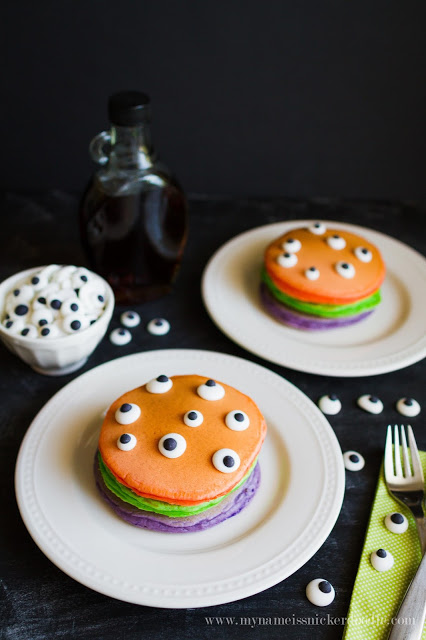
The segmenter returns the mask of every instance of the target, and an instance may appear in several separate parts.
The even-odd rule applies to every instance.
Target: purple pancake
[[[278,301],[273,297],[264,283],[260,284],[260,293],[262,304],[269,314],[282,323],[298,329],[311,330],[325,330],[348,326],[352,325],[361,321],[373,313],[372,309],[354,316],[338,318],[322,318],[311,315],[301,313],[290,308]]]
[[[236,515],[246,507],[254,496],[260,484],[260,468],[258,462],[246,482],[216,505],[199,514],[185,517],[171,517],[142,510],[123,501],[107,488],[103,480],[96,457],[94,469],[97,488],[103,498],[110,506],[118,516],[134,526],[161,532],[183,533],[201,531],[214,526]]]

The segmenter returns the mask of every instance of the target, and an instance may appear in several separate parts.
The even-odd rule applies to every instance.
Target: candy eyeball
[[[397,411],[401,414],[407,417],[415,417],[420,413],[421,409],[420,405],[415,399],[411,398],[400,398],[396,404]]]
[[[79,268],[74,271],[71,279],[72,287],[74,289],[82,286],[91,280],[91,274],[87,269],[83,268]]]
[[[225,422],[226,426],[230,429],[234,431],[241,431],[245,430],[249,427],[250,423],[249,418],[245,412],[238,410],[233,410],[226,415]]]
[[[370,560],[373,568],[380,572],[383,572],[389,570],[393,567],[394,563],[394,559],[391,553],[383,549],[379,549],[370,555]]]
[[[25,326],[25,322],[24,320],[19,318],[12,320],[10,318],[5,320],[3,324],[4,328],[8,330],[8,332],[12,334],[16,334],[20,333]]]
[[[68,315],[63,318],[62,325],[63,330],[68,334],[71,334],[79,332],[85,329],[89,326],[89,322],[86,316],[77,312]]]
[[[81,303],[79,301],[76,297],[70,297],[63,302],[61,306],[61,314],[64,316],[75,314],[82,311],[81,307]]]
[[[162,318],[155,318],[149,322],[147,326],[147,330],[150,334],[154,335],[159,336],[167,334],[170,330],[170,323],[166,319]]]
[[[384,522],[386,527],[391,533],[400,534],[404,533],[408,528],[408,521],[406,517],[402,514],[398,512],[393,512],[395,513],[388,514],[385,518]]]
[[[355,247],[354,252],[355,256],[362,262],[367,263],[371,262],[373,256],[372,252],[368,249],[364,247]]]
[[[175,433],[170,433],[165,435],[159,440],[158,444],[158,448],[161,454],[166,457],[174,459],[180,457],[185,451],[187,446],[185,438],[179,434]]]
[[[346,451],[343,455],[343,459],[345,468],[350,471],[358,471],[362,469],[365,465],[365,460],[361,454],[355,451]]]
[[[43,326],[39,328],[39,337],[47,339],[62,337],[64,334],[55,324],[51,324],[49,325]]]
[[[39,272],[31,276],[31,277],[29,281],[30,284],[33,288],[35,292],[37,292],[41,290],[47,286],[48,284],[48,279],[45,273],[41,272]]]
[[[341,250],[345,248],[346,247],[346,243],[345,239],[337,234],[333,234],[335,235],[330,236],[326,239],[327,243],[332,249],[337,250]]]
[[[25,325],[23,329],[20,331],[20,335],[29,339],[37,338],[38,337],[38,333],[37,328],[33,325]]]
[[[200,426],[203,422],[204,418],[201,412],[194,410],[192,410],[185,413],[183,420],[185,424],[186,425],[190,427],[196,427]]]
[[[328,581],[321,579],[313,579],[306,587],[306,596],[309,601],[313,604],[321,607],[330,605],[333,601],[335,597],[335,591],[332,585]]]
[[[60,283],[65,280],[70,279],[75,271],[76,271],[77,267],[73,265],[66,265],[64,266],[60,266],[53,274],[51,278],[52,281]]]
[[[342,407],[341,402],[335,393],[331,393],[333,394],[325,395],[319,398],[318,405],[320,409],[324,414],[329,415],[335,415],[339,413]]]
[[[286,268],[290,268],[296,265],[298,261],[298,260],[297,256],[293,253],[286,252],[282,254],[280,254],[277,258],[277,263],[282,267]]]
[[[308,231],[316,235],[323,235],[326,231],[326,227],[323,223],[317,222],[308,227]]]
[[[366,394],[361,396],[357,399],[357,403],[360,408],[367,412],[374,414],[380,414],[383,410],[383,404],[381,400],[377,397],[373,395]]]
[[[22,319],[26,317],[29,314],[30,308],[28,304],[20,303],[10,310],[10,315],[12,319],[17,319],[21,318]]]
[[[35,288],[27,284],[23,284],[13,290],[13,296],[17,303],[28,303],[34,297],[35,293]]]
[[[31,316],[31,324],[41,327],[52,323],[54,318],[52,311],[46,307],[42,307],[33,312]]]
[[[235,471],[239,468],[240,464],[240,458],[238,454],[233,450],[228,448],[224,448],[217,451],[213,454],[212,459],[213,464],[218,471],[225,473],[231,473]]]
[[[286,252],[291,253],[295,253],[301,250],[302,245],[300,241],[300,240],[293,238],[288,238],[282,245],[283,250]]]
[[[166,393],[172,388],[173,384],[172,380],[168,377],[163,374],[156,377],[158,378],[153,379],[146,384],[146,389],[149,393],[158,394]]]
[[[124,425],[128,425],[134,423],[139,418],[141,414],[141,410],[139,406],[135,404],[129,403],[124,403],[116,410],[115,415],[115,420],[120,424]]]
[[[112,331],[109,336],[111,343],[117,346],[122,346],[127,344],[131,341],[132,337],[131,333],[127,329],[119,328]]]
[[[140,316],[137,312],[133,311],[126,311],[122,313],[120,317],[120,321],[122,325],[128,328],[133,328],[139,325],[141,320]]]
[[[117,446],[120,450],[125,451],[129,451],[135,448],[137,441],[136,437],[132,434],[127,433],[123,433],[117,440]]]
[[[209,379],[203,384],[197,387],[197,393],[202,399],[210,401],[214,401],[222,399],[225,395],[225,391],[223,387],[218,383],[211,379]]]
[[[342,261],[338,261],[340,262],[336,263],[335,268],[336,272],[341,276],[347,279],[352,279],[355,275],[356,272],[354,266],[350,263]]]
[[[320,271],[315,267],[313,266],[305,270],[305,277],[312,281],[317,280],[320,276]]]

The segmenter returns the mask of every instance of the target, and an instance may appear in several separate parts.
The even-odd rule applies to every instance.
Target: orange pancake
[[[265,250],[265,268],[275,285],[290,296],[309,302],[331,304],[347,304],[369,296],[380,287],[385,276],[385,264],[378,249],[370,242],[358,235],[335,228],[328,228],[321,236],[311,232],[306,228],[296,228],[276,239]],[[337,263],[347,263],[355,273],[352,278],[346,278],[339,274],[336,268]],[[287,252],[297,257],[297,263],[288,267],[280,265],[277,259]],[[332,248],[327,241],[337,235],[345,241],[346,245],[343,249]],[[296,252],[282,247],[290,239],[301,242],[301,248]],[[371,261],[363,262],[354,252],[364,248],[371,253]],[[309,280],[305,272],[313,266],[320,272],[317,280]]]
[[[226,494],[245,476],[258,454],[266,433],[266,423],[256,404],[247,396],[232,387],[216,381],[225,391],[224,397],[218,400],[206,400],[198,395],[197,388],[209,379],[196,375],[186,375],[170,378],[174,385],[165,393],[150,393],[144,385],[126,393],[115,401],[109,409],[102,426],[99,441],[99,449],[104,462],[119,482],[145,497],[183,505],[198,504]],[[174,433],[183,436],[186,442],[186,449],[178,458],[167,458],[159,451],[158,444],[163,436]],[[227,473],[219,471],[212,462],[214,452],[225,448],[235,451],[240,459],[239,467]],[[114,414],[125,403],[137,405],[141,411],[140,417],[130,424],[124,425],[117,422]],[[242,411],[248,416],[250,423],[246,429],[239,431],[230,429],[225,422],[226,415],[232,411]],[[126,451],[120,450],[117,445],[118,438],[125,433],[135,435],[136,443],[133,449]],[[203,423],[197,427],[186,426],[183,419],[187,411],[199,411],[203,416]]]

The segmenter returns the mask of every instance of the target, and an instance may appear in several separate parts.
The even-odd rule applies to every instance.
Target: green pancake
[[[371,295],[356,302],[345,305],[334,305],[311,303],[294,298],[281,291],[274,283],[263,266],[261,274],[262,279],[273,296],[280,302],[296,310],[308,314],[328,318],[338,318],[358,315],[372,309],[380,303],[381,297],[379,289]]]
[[[98,453],[98,460],[100,472],[107,488],[119,498],[124,501],[142,510],[148,511],[172,517],[184,517],[198,514],[221,502],[225,498],[242,485],[248,478],[256,466],[257,458],[254,461],[248,472],[236,486],[228,493],[211,501],[195,505],[182,506],[140,496],[127,487],[120,483],[106,466],[99,452]]]

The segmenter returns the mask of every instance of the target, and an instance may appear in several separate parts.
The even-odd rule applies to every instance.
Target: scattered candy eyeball
[[[320,409],[324,414],[329,415],[335,415],[339,413],[342,407],[341,403],[339,399],[336,394],[332,393],[333,394],[325,395],[319,398],[318,405]]]
[[[122,346],[127,344],[131,341],[132,337],[131,333],[127,329],[121,328],[117,328],[112,331],[109,336],[111,343],[117,346]]]
[[[115,420],[120,424],[124,425],[128,425],[134,423],[139,418],[141,414],[141,410],[139,406],[135,404],[129,403],[124,403],[115,411]]]
[[[317,222],[308,227],[308,231],[316,235],[323,235],[326,231],[326,227],[323,223]]]
[[[296,253],[301,250],[302,245],[299,239],[289,238],[282,245],[282,247],[285,252],[292,253]]]
[[[128,328],[133,328],[139,325],[141,320],[140,316],[137,312],[133,311],[126,311],[122,313],[120,317],[120,321],[122,325]]]
[[[326,240],[328,245],[333,249],[337,250],[341,250],[345,248],[346,247],[346,243],[345,239],[337,234],[333,234],[335,235],[329,236]]]
[[[226,426],[230,429],[234,431],[241,431],[245,430],[249,427],[250,423],[249,418],[245,412],[238,410],[233,410],[226,415],[225,422]]]
[[[123,433],[117,440],[117,446],[120,450],[125,451],[129,451],[135,448],[137,441],[136,437],[132,434],[127,433]]]
[[[197,387],[197,393],[202,399],[210,401],[214,401],[222,399],[225,395],[225,391],[223,387],[212,379],[209,379],[203,384]]]
[[[186,425],[190,427],[196,427],[200,426],[203,422],[204,418],[201,412],[196,410],[192,410],[185,413],[183,420],[185,424]]]
[[[401,534],[405,532],[408,528],[408,521],[406,517],[402,514],[398,512],[394,512],[387,515],[384,520],[386,528],[392,533]]]
[[[367,263],[371,262],[373,256],[372,252],[368,249],[364,247],[355,247],[354,252],[355,256],[362,262]]]
[[[383,549],[379,549],[370,554],[370,559],[371,563],[374,569],[380,572],[388,571],[393,567],[394,563],[394,559],[391,553]]]
[[[228,448],[224,448],[217,451],[213,454],[212,459],[213,464],[218,471],[225,473],[231,473],[235,471],[239,468],[240,464],[240,458],[238,454],[233,450]]]
[[[420,413],[421,409],[420,404],[413,398],[407,398],[405,397],[398,400],[396,404],[397,411],[402,415],[409,417],[415,417]]]
[[[170,433],[165,435],[160,439],[158,444],[158,448],[160,452],[165,457],[173,459],[181,456],[185,451],[187,446],[185,438],[181,435],[176,433]]]
[[[332,585],[328,581],[321,579],[313,579],[306,587],[306,596],[309,601],[313,604],[321,607],[330,605],[333,601],[335,597],[335,591]]]
[[[149,322],[147,326],[147,330],[150,334],[154,335],[159,336],[167,334],[170,330],[170,323],[166,319],[162,318],[155,318]]]
[[[357,399],[357,403],[360,408],[369,413],[374,414],[380,414],[383,410],[383,404],[381,400],[377,397],[373,395],[366,394],[361,396]]]
[[[335,269],[338,274],[346,279],[353,279],[356,273],[354,266],[350,263],[342,261],[340,261],[335,265]]]
[[[146,384],[146,388],[149,393],[158,394],[166,393],[172,388],[173,384],[172,380],[163,374],[156,377],[158,378],[153,379]]]
[[[344,465],[347,470],[354,471],[358,471],[362,469],[365,465],[365,460],[361,454],[355,451],[346,451],[343,455]]]
[[[320,271],[315,267],[313,266],[305,270],[305,274],[306,278],[312,281],[313,281],[317,280],[320,276]]]
[[[286,268],[290,268],[296,265],[298,261],[296,254],[287,252],[284,253],[279,255],[276,259],[278,264],[282,267]]]

